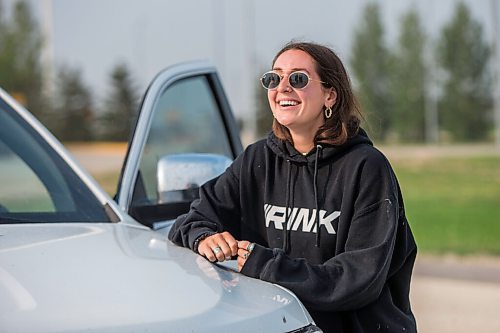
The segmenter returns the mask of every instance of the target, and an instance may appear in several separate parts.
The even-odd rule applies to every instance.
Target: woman
[[[416,325],[409,301],[410,280],[416,253],[416,246],[405,216],[403,202],[397,180],[387,159],[374,147],[364,131],[359,127],[360,117],[346,70],[334,52],[325,46],[312,43],[289,43],[278,53],[273,62],[273,69],[261,77],[264,88],[268,89],[268,100],[274,116],[273,131],[267,138],[249,146],[220,177],[210,181],[201,188],[200,199],[193,204],[189,213],[178,218],[168,237],[176,243],[188,247],[211,261],[223,261],[237,255],[238,268],[242,274],[281,285],[293,291],[306,306],[318,326],[327,332],[416,332]]]

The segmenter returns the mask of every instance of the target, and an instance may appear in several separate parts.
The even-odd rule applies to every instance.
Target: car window
[[[36,175],[21,158],[10,149],[6,144],[0,141],[0,182],[2,185],[0,188],[0,210],[13,212],[37,211],[42,212],[54,212],[55,208],[47,189]]]
[[[4,101],[0,101],[0,223],[45,222],[109,222],[110,220],[101,204],[76,174],[37,132]]]
[[[209,84],[207,77],[202,75],[183,79],[170,86],[161,94],[154,110],[150,131],[146,141],[139,169],[147,202],[158,203],[157,172],[157,165],[160,158],[169,155],[183,153],[207,153],[223,155],[229,158],[233,157],[230,142],[221,116],[221,112]],[[144,197],[136,196],[131,205],[144,203]]]

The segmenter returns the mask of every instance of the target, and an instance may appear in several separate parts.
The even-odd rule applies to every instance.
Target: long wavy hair
[[[314,60],[316,71],[325,88],[332,88],[336,91],[337,95],[336,101],[332,108],[333,113],[330,118],[325,118],[325,124],[319,128],[314,138],[314,144],[323,143],[334,145],[342,145],[348,138],[353,136],[358,132],[362,116],[361,112],[353,92],[350,79],[342,62],[338,56],[328,47],[319,44],[308,42],[289,42],[275,56],[272,63],[273,67],[278,57],[283,53],[289,50],[300,50],[309,54]],[[275,119],[273,121],[273,132],[280,140],[287,140],[294,144],[289,130]]]

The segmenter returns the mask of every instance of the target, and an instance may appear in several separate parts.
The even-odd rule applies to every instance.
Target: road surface
[[[411,293],[412,306],[416,317],[419,332],[432,333],[500,332],[500,258],[494,257],[474,257],[460,258],[451,256],[443,257],[434,257],[424,256],[417,259],[413,277]]]

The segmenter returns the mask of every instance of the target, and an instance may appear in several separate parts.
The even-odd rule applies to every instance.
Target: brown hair
[[[309,54],[314,60],[317,73],[326,88],[332,88],[336,91],[337,95],[336,101],[332,108],[332,117],[325,119],[325,124],[319,128],[314,138],[314,143],[325,143],[333,145],[340,145],[346,142],[348,138],[354,136],[358,131],[362,116],[353,92],[348,74],[342,62],[336,54],[329,48],[319,44],[307,42],[289,42],[278,52],[272,62],[273,66],[279,56],[283,53],[289,50],[300,50]],[[293,143],[291,135],[287,128],[274,119],[273,122],[273,132],[280,140],[287,140]]]

